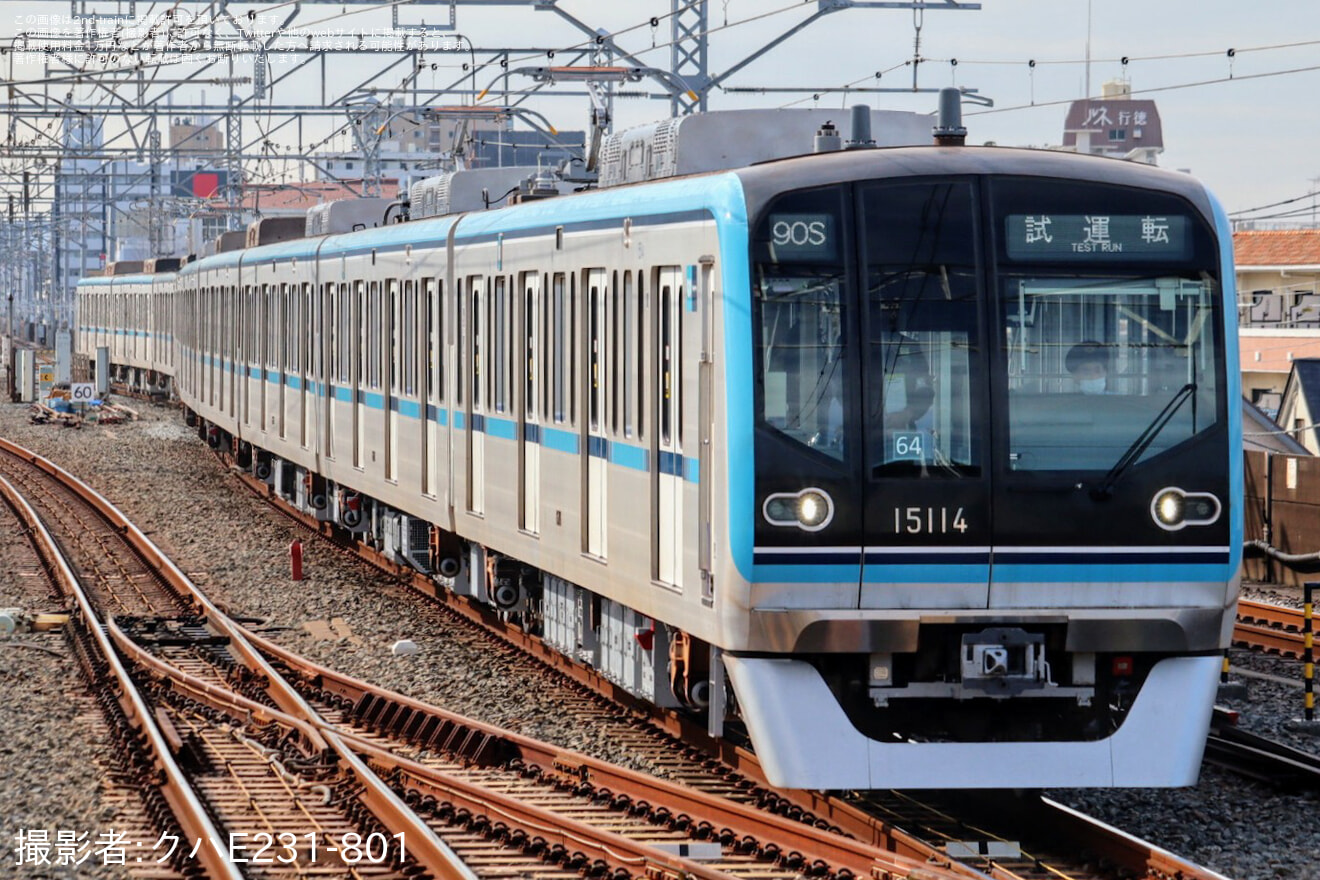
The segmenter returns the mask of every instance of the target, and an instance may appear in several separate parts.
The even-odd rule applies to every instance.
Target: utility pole
[[[13,319],[14,295],[12,285],[7,294],[8,306],[7,331],[8,343],[8,353],[6,370],[7,380],[7,391],[10,402],[17,402],[15,371],[16,361],[14,328]]]

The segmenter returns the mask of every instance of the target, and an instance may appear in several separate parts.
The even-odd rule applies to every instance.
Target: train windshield
[[[1014,470],[1108,470],[1130,453],[1134,464],[1170,448],[1209,428],[1217,421],[1218,376],[1214,321],[1216,286],[1212,281],[1168,276],[1145,277],[1035,276],[1008,277],[1002,282],[1004,352],[1008,382],[1009,465]]]
[[[1224,367],[1219,314],[1221,298],[1214,249],[1207,244],[1205,227],[1182,204],[1165,195],[1074,182],[1065,188],[1038,181],[996,180],[1000,357],[1007,383],[1007,461],[1010,471],[1107,471],[1134,466],[1205,432],[1224,420],[1221,380]]]
[[[974,181],[875,183],[790,193],[775,201],[761,223],[757,264],[757,402],[760,425],[870,479],[911,476],[957,480],[982,474],[993,425],[1001,425],[996,454],[1009,471],[1106,470],[1127,456],[1135,465],[1203,432],[1221,420],[1222,343],[1217,321],[1220,293],[1206,231],[1169,197],[1091,184],[996,181],[991,189],[997,272],[987,277],[980,251],[980,195]],[[985,357],[982,322],[999,330],[992,357]],[[980,293],[989,277],[999,301],[991,305]],[[984,402],[1001,394],[1003,402],[993,419]]]
[[[1225,349],[1218,246],[1206,218],[1178,196],[1159,191],[1081,181],[969,176],[865,181],[786,192],[764,205],[752,240],[757,496],[778,510],[804,490],[823,492],[832,499],[831,520],[817,532],[771,510],[758,526],[761,544],[878,547],[919,543],[973,547],[1069,539],[1064,528],[1099,498],[1122,497],[1108,506],[1126,542],[1146,541],[1151,492],[1212,472],[1226,449]],[[879,566],[874,577],[901,576]]]

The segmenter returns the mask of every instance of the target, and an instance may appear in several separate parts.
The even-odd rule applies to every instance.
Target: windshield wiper
[[[1115,463],[1106,475],[1099,486],[1091,491],[1092,498],[1102,500],[1112,497],[1113,488],[1118,480],[1142,455],[1173,417],[1184,402],[1195,394],[1197,387],[1196,383],[1188,383],[1178,390],[1172,398]]]

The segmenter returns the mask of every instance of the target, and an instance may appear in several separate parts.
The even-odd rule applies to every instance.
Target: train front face
[[[754,464],[731,484],[731,497],[753,497],[751,545],[738,564],[748,588],[749,648],[726,663],[757,750],[780,785],[828,787],[1172,786],[1194,784],[1236,596],[1241,532],[1240,427],[1237,392],[1231,248],[1222,212],[1194,181],[1122,163],[990,150],[964,160],[958,152],[932,149],[894,163],[883,156],[821,163],[843,180],[778,188],[748,182],[751,249],[750,371]],[[901,165],[902,177],[877,173]]]

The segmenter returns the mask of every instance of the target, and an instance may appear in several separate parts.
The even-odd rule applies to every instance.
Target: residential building
[[[1292,437],[1313,455],[1320,454],[1320,439],[1317,435],[1317,421],[1320,417],[1320,358],[1302,358],[1294,361],[1281,395],[1280,409],[1275,421],[1281,428],[1290,432]]]
[[[1280,412],[1284,389],[1296,360],[1320,357],[1320,229],[1291,229],[1287,230],[1245,230],[1234,233],[1235,269],[1238,295],[1240,327],[1239,338],[1243,395],[1271,415]]]
[[[1160,116],[1154,100],[1131,99],[1131,84],[1125,81],[1111,81],[1103,84],[1101,98],[1072,101],[1066,118],[1062,149],[1082,153],[1095,154],[1137,161],[1153,165],[1164,148]]]

